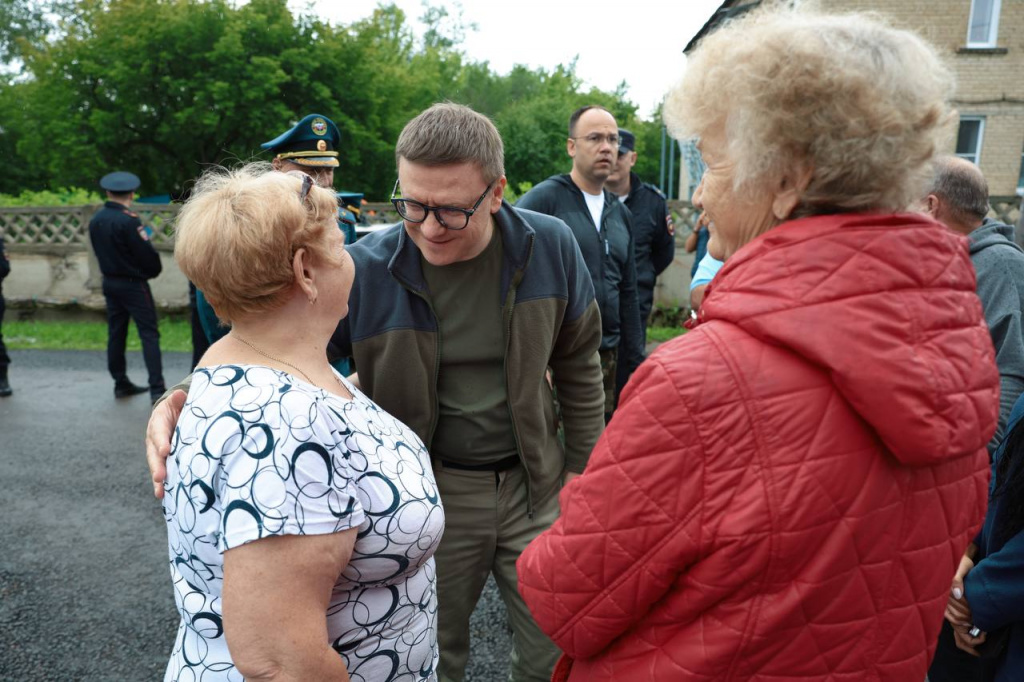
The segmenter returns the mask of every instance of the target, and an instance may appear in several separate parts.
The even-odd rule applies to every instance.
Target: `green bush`
[[[34,191],[26,190],[17,195],[0,194],[0,207],[39,206],[57,206],[80,205],[100,204],[104,201],[97,192],[79,188],[64,188],[56,191],[45,190],[41,191]]]
[[[682,327],[689,318],[690,314],[690,308],[675,306],[675,307],[656,305],[651,312],[648,324],[651,327],[664,327],[668,328],[677,327]]]
[[[659,343],[667,341],[686,333],[686,329],[682,327],[649,327],[647,331],[647,343],[657,342]]]

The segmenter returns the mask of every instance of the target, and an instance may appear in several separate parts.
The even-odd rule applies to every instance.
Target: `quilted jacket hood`
[[[718,319],[732,323],[760,340],[786,349],[827,370],[836,388],[900,462],[914,466],[927,466],[983,448],[996,427],[990,405],[998,401],[996,368],[990,335],[983,322],[969,324],[964,321],[982,319],[966,240],[921,215],[848,214],[801,219],[785,223],[759,237],[732,256],[709,287],[700,312],[700,323]]]

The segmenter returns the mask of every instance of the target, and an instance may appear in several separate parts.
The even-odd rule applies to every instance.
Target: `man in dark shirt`
[[[674,225],[664,196],[655,186],[642,182],[632,169],[637,160],[634,133],[620,127],[619,132],[620,141],[617,162],[606,182],[606,188],[618,197],[630,211],[633,221],[634,254],[636,263],[638,298],[641,322],[646,332],[653,303],[653,292],[657,277],[671,264],[675,252]]]
[[[579,109],[570,116],[567,151],[573,162],[571,173],[550,177],[534,187],[517,201],[517,207],[555,216],[568,224],[578,243],[593,282],[602,320],[601,364],[604,376],[606,420],[611,418],[619,393],[632,373],[644,359],[644,340],[637,295],[637,276],[630,211],[604,186],[616,163],[619,144],[618,126],[612,114],[601,107],[590,105]]]
[[[127,378],[125,352],[129,319],[135,320],[149,376],[149,393],[154,401],[165,392],[156,311],[148,280],[158,276],[162,269],[160,258],[150,241],[149,231],[130,207],[140,180],[133,173],[115,172],[103,177],[100,184],[108,199],[104,206],[91,220],[89,226],[90,240],[103,276],[102,289],[106,300],[108,324],[108,342],[107,349],[108,369],[115,382],[114,393],[117,399],[146,392],[147,388],[135,385]]]

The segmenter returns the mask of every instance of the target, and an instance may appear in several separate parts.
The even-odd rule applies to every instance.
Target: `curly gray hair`
[[[761,183],[801,164],[809,165],[814,173],[793,216],[856,211],[902,211],[919,198],[931,172],[930,162],[949,134],[953,117],[948,103],[953,91],[953,77],[932,46],[912,32],[893,28],[872,14],[829,15],[801,10],[769,10],[751,12],[706,37],[691,55],[682,82],[667,95],[663,119],[675,137],[692,139],[723,124],[731,158],[736,162],[736,184]]]

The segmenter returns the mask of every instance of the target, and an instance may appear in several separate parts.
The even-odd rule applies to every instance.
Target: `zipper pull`
[[[609,243],[607,239],[605,239],[604,242],[606,254],[606,256],[610,255],[610,250]]]

